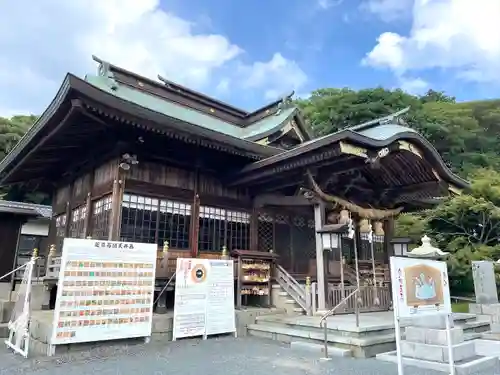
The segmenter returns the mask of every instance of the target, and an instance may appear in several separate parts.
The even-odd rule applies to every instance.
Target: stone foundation
[[[49,355],[53,318],[53,310],[49,311],[34,311],[32,315],[32,321],[30,327],[31,340],[30,343],[30,356],[43,355]],[[125,339],[121,340],[116,340],[76,344],[60,345],[55,346],[55,354],[64,354],[69,352],[90,350],[97,349],[104,346],[120,346],[144,342],[144,339]],[[282,310],[270,309],[251,308],[244,310],[236,310],[235,314],[236,320],[237,336],[242,337],[247,335],[247,326],[255,322],[256,317],[261,315],[274,314]],[[173,311],[163,314],[153,314],[152,329],[152,335],[161,335],[169,341],[172,340],[173,320]]]
[[[448,335],[446,329],[446,322],[447,316],[432,317],[413,319],[411,326],[406,327],[405,332],[405,339],[401,341],[401,354],[403,358],[403,363],[418,367],[443,371],[449,371],[449,360]],[[457,375],[473,373],[488,368],[494,368],[497,364],[498,360],[496,356],[482,356],[478,355],[475,344],[475,340],[471,340],[465,341],[463,329],[458,327],[453,327],[453,323],[450,322],[451,327],[450,332],[450,339],[452,347],[453,358]],[[397,352],[389,352],[376,357],[380,359],[394,362],[397,361]]]

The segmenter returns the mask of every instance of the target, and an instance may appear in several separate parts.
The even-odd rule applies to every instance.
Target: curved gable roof
[[[378,149],[386,147],[398,141],[405,141],[415,146],[419,150],[423,152],[423,157],[427,159],[442,179],[462,189],[469,187],[469,183],[465,180],[453,173],[447,166],[437,150],[425,137],[412,128],[395,123],[396,117],[408,111],[408,108],[392,115],[365,123],[351,128],[346,129],[305,142],[292,149],[276,155],[254,162],[243,169],[241,173],[247,173],[263,168],[272,166],[278,163],[285,162],[290,159],[306,155],[323,147],[343,141],[348,141],[367,148],[374,149]]]

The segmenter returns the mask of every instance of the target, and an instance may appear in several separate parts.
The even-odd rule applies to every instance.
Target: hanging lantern
[[[374,234],[377,236],[384,236],[385,234],[383,227],[383,223],[379,221],[375,221],[373,224],[374,228]]]
[[[350,215],[348,210],[342,210],[340,211],[339,224],[347,224],[349,223],[349,219]]]
[[[369,221],[366,219],[361,219],[359,223],[359,231],[362,233],[368,233],[371,231],[371,227]]]

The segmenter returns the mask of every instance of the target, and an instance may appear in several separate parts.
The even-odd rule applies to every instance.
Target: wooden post
[[[252,210],[250,220],[250,248],[249,250],[257,251],[258,249],[258,212],[257,208],[253,207]]]
[[[317,274],[318,296],[318,310],[324,312],[326,309],[326,282],[324,260],[324,253],[322,244],[321,235],[318,231],[320,231],[323,226],[324,220],[324,203],[319,203],[314,205],[314,213],[315,227],[316,235],[315,233],[316,247],[316,262]]]
[[[199,243],[198,239],[199,235],[199,222],[200,204],[200,200],[198,194],[195,194],[192,207],[191,214],[192,225],[191,226],[191,236],[190,240],[191,248],[191,257],[195,259],[198,255],[198,247]]]

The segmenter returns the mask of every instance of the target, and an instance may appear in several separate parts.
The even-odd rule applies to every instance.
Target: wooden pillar
[[[91,236],[91,229],[92,231],[91,224],[91,219],[93,214],[92,209],[92,194],[94,182],[95,171],[93,169],[90,174],[89,183],[87,191],[86,204],[86,216],[84,222],[84,238]]]
[[[111,211],[111,217],[109,227],[108,236],[108,240],[113,241],[117,241],[119,237],[120,233],[120,225],[121,209],[123,192],[122,185],[122,181],[116,177],[114,181],[113,180]]]
[[[394,255],[394,249],[391,243],[392,240],[394,235],[394,218],[389,218],[383,222],[384,228],[384,263],[389,265],[389,261],[390,257]]]
[[[250,220],[250,249],[248,250],[257,251],[258,249],[258,216],[259,214],[257,208],[253,207],[252,210]]]
[[[194,182],[193,201],[191,211],[191,226],[190,235],[191,257],[195,259],[198,255],[199,247],[199,217],[200,207],[199,186],[199,182],[200,176],[199,167],[196,167],[195,172],[194,178]]]
[[[315,236],[316,248],[316,264],[317,274],[318,296],[318,312],[324,312],[326,309],[326,289],[327,285],[326,281],[325,272],[324,251],[322,243],[321,234],[317,232],[321,230],[324,224],[324,216],[325,212],[323,203],[319,203],[314,205]]]

